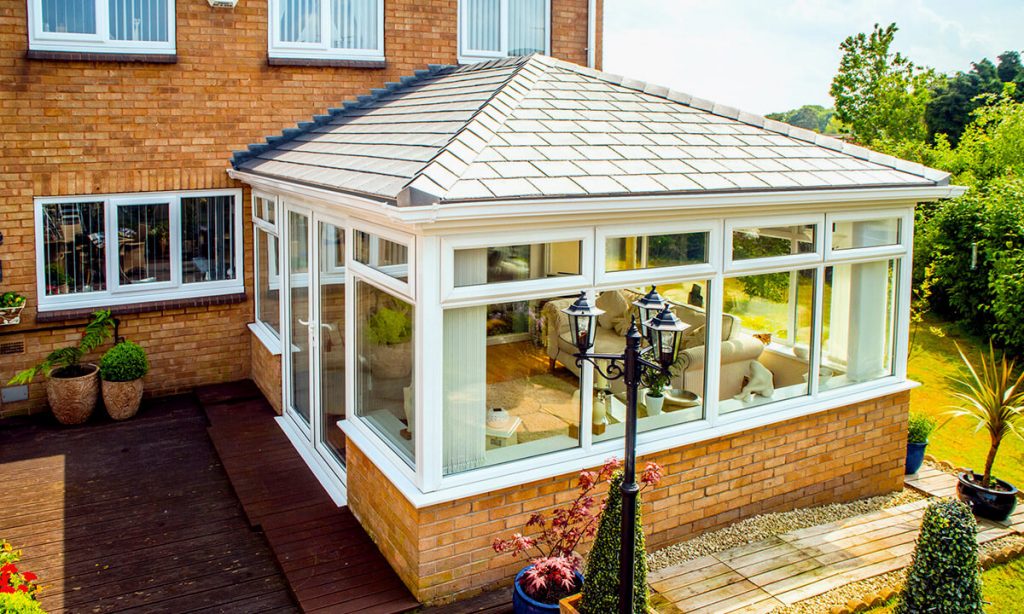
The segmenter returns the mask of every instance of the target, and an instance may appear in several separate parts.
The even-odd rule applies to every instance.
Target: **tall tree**
[[[860,142],[868,144],[881,139],[923,141],[928,133],[923,113],[929,97],[929,84],[934,78],[933,72],[918,67],[900,53],[889,51],[898,28],[893,23],[883,29],[877,23],[870,34],[860,33],[846,38],[840,46],[843,53],[838,72],[832,82],[830,93],[835,101],[836,117],[850,126],[854,138]]]
[[[970,72],[959,72],[949,78],[935,82],[932,95],[926,106],[925,115],[930,139],[934,140],[936,134],[946,134],[951,144],[955,145],[960,139],[975,110],[979,107],[978,96],[982,94],[997,94],[1002,91],[1001,71],[987,58],[973,64]],[[1009,65],[1006,72],[1011,72]]]

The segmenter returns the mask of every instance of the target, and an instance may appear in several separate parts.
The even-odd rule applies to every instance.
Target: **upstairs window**
[[[271,15],[270,22],[270,56],[277,58],[310,59],[342,59],[380,61],[384,60],[383,11],[383,0],[270,0]]]
[[[460,61],[469,62],[508,56],[528,55],[534,53],[550,53],[550,0],[461,0],[459,33],[460,41]]]
[[[30,46],[31,50],[48,51],[146,54],[153,55],[175,53],[174,34],[174,0],[29,0]]]

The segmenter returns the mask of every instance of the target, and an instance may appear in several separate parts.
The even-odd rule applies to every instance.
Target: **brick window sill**
[[[109,307],[113,316],[145,313],[183,308],[228,305],[242,303],[247,300],[247,295],[242,292],[233,294],[161,301],[156,301],[113,306]],[[35,316],[36,323],[48,323],[72,320],[87,319],[100,307],[39,312]]]
[[[343,59],[299,58],[268,57],[267,61],[270,66],[320,67],[360,68],[375,69],[382,69],[387,67],[387,60],[365,60]]]
[[[52,51],[28,50],[25,57],[30,60],[65,61],[110,62],[120,63],[125,62],[171,64],[178,62],[176,53],[161,54],[100,53],[92,52]]]

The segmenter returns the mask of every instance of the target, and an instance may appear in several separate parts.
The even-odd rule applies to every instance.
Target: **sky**
[[[759,114],[792,109],[805,104],[832,105],[828,90],[840,59],[839,45],[848,35],[870,31],[875,23],[899,25],[893,47],[918,64],[929,66],[943,72],[968,71],[971,62],[987,57],[993,60],[1005,50],[1024,51],[1024,0],[604,0],[605,11],[603,63],[606,71],[679,90],[689,94]]]

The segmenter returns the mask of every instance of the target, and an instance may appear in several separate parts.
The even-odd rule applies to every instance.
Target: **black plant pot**
[[[979,517],[999,522],[1005,521],[1014,512],[1017,503],[1016,498],[1018,490],[1013,485],[998,479],[992,480],[1006,490],[1000,490],[985,488],[971,478],[977,479],[979,483],[982,476],[972,472],[970,479],[967,473],[958,473],[957,496],[972,509],[973,513]]]

